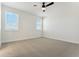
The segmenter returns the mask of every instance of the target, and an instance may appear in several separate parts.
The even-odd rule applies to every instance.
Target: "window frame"
[[[18,31],[19,27],[19,15],[16,13],[12,11],[5,11],[4,15],[5,13],[4,19],[5,17],[4,21],[5,25],[4,23],[5,27],[5,31]],[[12,26],[8,27],[6,26],[8,26],[7,21],[6,17],[7,19],[7,13],[11,13],[15,14],[17,18],[16,21],[16,25],[15,29],[13,28],[14,29],[10,28]]]

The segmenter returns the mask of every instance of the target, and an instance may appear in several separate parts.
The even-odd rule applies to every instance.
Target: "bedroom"
[[[1,27],[0,42],[1,47],[0,54],[1,58],[3,55],[3,57],[7,56],[12,57],[12,56],[14,57],[18,56],[19,57],[79,57],[79,2],[53,2],[53,4],[48,7],[45,8],[45,11],[42,10],[42,6],[44,2],[2,2],[0,6],[1,8]],[[45,6],[46,5],[52,2],[45,2]]]

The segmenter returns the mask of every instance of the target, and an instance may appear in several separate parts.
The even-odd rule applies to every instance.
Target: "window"
[[[41,30],[42,26],[41,20],[38,18],[36,20],[36,30]]]
[[[12,12],[5,12],[5,30],[16,30],[14,31],[18,30],[18,15]]]

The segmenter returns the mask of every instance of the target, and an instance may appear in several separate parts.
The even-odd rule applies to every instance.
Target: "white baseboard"
[[[34,39],[42,37],[40,36],[34,36],[30,37],[26,37],[21,39],[10,40],[4,41],[1,42],[4,43],[13,42],[23,40]]]
[[[53,39],[66,42],[77,44],[79,44],[79,42],[75,41],[72,41],[68,40],[70,41],[57,38],[54,38],[49,35],[40,36],[42,35],[38,36],[35,36],[27,37],[19,39],[11,40],[4,41],[1,43],[6,43],[15,41],[26,40],[31,39],[44,38]]]
[[[79,44],[79,41],[75,41],[65,40],[57,38],[54,38],[49,35],[44,35],[43,37],[50,39],[53,39],[65,42],[76,44]]]

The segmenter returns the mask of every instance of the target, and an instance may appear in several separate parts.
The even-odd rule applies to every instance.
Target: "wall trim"
[[[56,38],[52,38],[52,37],[48,35],[49,36],[45,35],[47,36],[44,35],[43,37],[48,39],[52,39],[60,41],[66,42],[74,44],[79,44],[79,42],[76,42],[74,41],[75,42],[66,40]]]
[[[40,36],[38,37],[34,37],[28,38],[24,39],[26,38],[22,39],[15,40],[7,41],[3,41],[2,44],[5,43],[13,42],[20,41],[27,40],[31,39],[29,40],[33,39],[37,39],[42,37]]]

